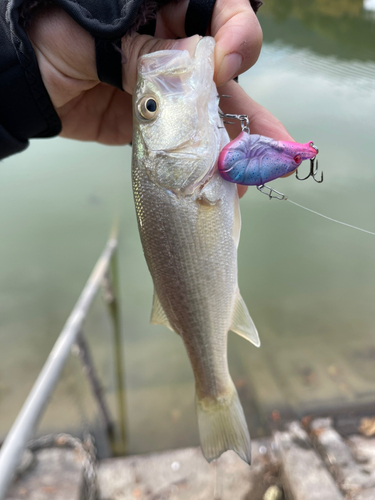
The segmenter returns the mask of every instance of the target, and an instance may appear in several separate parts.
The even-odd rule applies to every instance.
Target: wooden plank
[[[282,420],[298,419],[307,414],[331,414],[347,408],[355,408],[359,405],[369,404],[374,401],[375,387],[373,379],[364,376],[373,364],[372,351],[366,356],[370,349],[369,340],[363,339],[358,343],[338,344],[338,339],[324,339],[324,342],[317,342],[316,338],[304,337],[287,338],[279,337],[268,331],[262,331],[261,336],[262,345],[259,350],[243,347],[236,343],[246,375],[253,385],[259,407],[267,416],[274,410],[278,411]]]
[[[375,471],[374,467],[375,457],[375,452],[367,444],[365,439],[358,436],[352,439],[349,447],[347,443],[333,427],[331,419],[327,418],[314,420],[311,425],[311,432],[317,447],[324,458],[327,465],[334,476],[340,487],[349,497],[353,497],[357,499],[375,499]]]
[[[279,456],[284,488],[291,500],[343,500],[343,497],[330,473],[329,473],[322,460],[312,447],[312,444],[307,434],[297,422],[293,422],[288,427],[287,432],[276,432],[274,436],[276,446]]]
[[[261,500],[269,485],[265,479],[266,473],[269,480],[272,475],[270,468],[276,468],[271,458],[271,444],[269,440],[253,442],[253,462],[251,468],[246,464],[233,452],[228,452],[224,454],[215,462],[208,464],[203,457],[199,448],[191,448],[168,451],[162,453],[103,460],[99,465],[98,476],[101,498],[116,500],[140,499],[145,500],[204,500],[218,498],[222,500],[244,499]]]
[[[33,465],[19,477],[12,485],[6,496],[6,500],[80,500],[82,497],[82,482],[83,478],[82,465],[82,459],[75,450],[54,448],[36,451]]]

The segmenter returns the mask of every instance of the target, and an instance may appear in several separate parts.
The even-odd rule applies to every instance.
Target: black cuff
[[[122,82],[122,64],[121,43],[121,39],[114,41],[108,40],[104,40],[96,38],[95,40],[96,62],[97,72],[99,80],[115,87],[123,91]]]
[[[215,4],[215,0],[190,0],[186,14],[185,23],[185,32],[188,37],[197,34],[204,37],[210,25],[213,9]]]
[[[26,149],[28,145],[28,140],[23,141],[13,136],[0,124],[0,160],[12,155],[20,152]]]

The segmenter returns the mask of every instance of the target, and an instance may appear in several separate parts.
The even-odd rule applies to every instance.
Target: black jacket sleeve
[[[121,53],[115,48],[120,46],[121,38],[131,30],[143,30],[156,14],[156,9],[172,0],[0,0],[0,160],[8,156],[24,150],[28,145],[29,139],[51,137],[59,134],[61,130],[61,123],[44,86],[33,49],[24,29],[25,19],[30,11],[38,4],[52,2],[60,6],[81,26],[95,38],[97,70],[100,80],[121,88]],[[208,23],[216,0],[191,0],[195,5],[194,13],[205,5],[205,15]],[[190,31],[204,35],[196,23],[190,21]],[[255,12],[261,4],[261,0],[250,0]],[[143,32],[151,32],[144,29]]]
[[[23,150],[27,147],[29,138],[36,137],[48,137],[56,135],[60,132],[61,124],[43,84],[33,49],[24,31],[19,24],[18,5],[22,2],[19,0],[0,0],[0,159]]]
[[[23,19],[28,6],[32,7],[41,1],[9,0],[0,0],[0,160],[12,154],[23,151],[27,146],[29,139],[51,137],[59,134],[61,130],[61,123],[44,86],[32,46],[25,32]],[[97,52],[98,74],[103,73],[102,81],[106,81],[106,70],[110,67],[108,83],[117,84],[111,79],[112,73],[110,61],[115,60],[117,55],[119,61],[117,74],[121,75],[121,54],[113,49],[113,45],[121,39],[137,21],[138,12],[145,0],[54,0],[54,3],[63,8],[74,20],[95,37]]]

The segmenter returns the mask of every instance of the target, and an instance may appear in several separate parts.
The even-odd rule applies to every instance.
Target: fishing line
[[[301,208],[307,211],[317,215],[335,223],[340,224],[353,229],[375,236],[375,232],[373,232],[357,227],[329,217],[313,210],[299,204],[293,201],[288,198],[284,198],[284,200],[289,202],[296,206]]]

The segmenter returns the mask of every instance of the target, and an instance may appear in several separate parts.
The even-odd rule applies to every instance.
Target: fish
[[[140,57],[138,64],[138,75],[133,97],[133,137],[132,184],[139,231],[145,257],[154,285],[154,290],[151,323],[164,325],[180,335],[186,349],[193,371],[195,380],[197,419],[202,452],[208,462],[215,460],[225,451],[233,450],[248,464],[251,460],[251,442],[244,413],[235,387],[230,375],[227,360],[227,338],[229,329],[260,347],[259,334],[238,289],[237,254],[241,223],[237,186],[224,180],[218,172],[217,161],[220,151],[230,140],[219,116],[219,100],[213,79],[215,41],[210,37],[204,37],[198,42],[192,58],[187,51],[168,50],[156,52]]]

